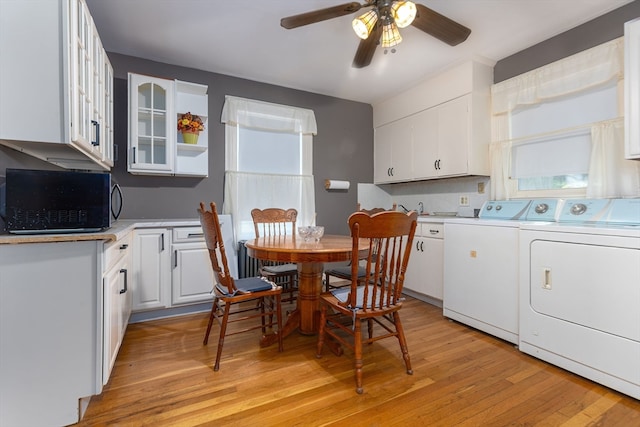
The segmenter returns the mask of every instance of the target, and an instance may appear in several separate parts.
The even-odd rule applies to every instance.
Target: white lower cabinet
[[[80,421],[89,397],[102,392],[102,317],[99,311],[102,307],[101,274],[103,241],[87,241],[11,244],[0,244],[0,426],[58,426],[74,424]]]
[[[105,245],[105,260],[104,264],[106,271],[103,277],[103,373],[102,381],[105,385],[108,381],[123,339],[132,309],[132,293],[130,277],[131,253],[130,255],[131,235],[130,233],[126,237]]]
[[[209,258],[209,253],[204,241],[201,227],[181,227],[173,229],[173,242],[172,301],[172,305],[201,302],[211,300],[214,278]]]
[[[135,230],[133,249],[133,281],[134,285],[133,296],[133,311],[152,309],[165,308],[170,304],[169,294],[171,276],[170,265],[171,260],[170,253],[170,230],[166,228],[143,228]]]
[[[413,292],[411,294],[419,298],[424,296],[428,302],[441,302],[443,298],[444,247],[444,224],[440,223],[419,223],[414,237],[413,248],[405,276],[404,290],[405,289]]]
[[[140,228],[135,231],[133,258],[133,280],[135,287],[133,294],[133,311],[141,311],[163,309],[181,305],[208,301],[212,299],[212,288],[214,281],[208,254],[201,227],[197,226],[181,227],[153,228]]]

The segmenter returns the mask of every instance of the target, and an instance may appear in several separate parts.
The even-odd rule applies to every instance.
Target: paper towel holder
[[[325,179],[325,183],[324,183],[326,191],[348,191],[350,187],[350,181]]]

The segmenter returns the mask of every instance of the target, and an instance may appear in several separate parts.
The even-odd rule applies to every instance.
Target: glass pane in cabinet
[[[153,164],[167,164],[166,153],[166,140],[161,138],[154,138],[153,155]]]
[[[152,83],[144,83],[138,87],[138,108],[140,109],[144,108],[145,109],[150,109],[152,104],[151,103],[152,98],[151,97],[151,91]]]
[[[138,112],[138,135],[143,136],[151,136],[151,114],[147,112]]]
[[[161,87],[157,85],[153,85],[153,108],[156,110],[166,110],[166,91]]]
[[[152,163],[152,152],[153,146],[151,138],[141,137],[138,141],[137,163],[142,163],[147,164]]]
[[[153,135],[157,137],[166,137],[166,115],[157,114],[154,116],[153,125]]]

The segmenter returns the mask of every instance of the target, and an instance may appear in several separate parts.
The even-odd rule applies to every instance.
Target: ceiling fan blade
[[[287,17],[281,19],[281,26],[287,29],[291,29],[306,25],[315,23],[334,18],[353,13],[359,10],[362,6],[356,2],[353,2],[300,14]]]
[[[358,68],[363,68],[367,66],[371,63],[376,48],[379,43],[380,38],[382,34],[382,26],[377,24],[376,25],[367,39],[360,40],[360,42],[353,61],[353,67]]]
[[[452,46],[459,44],[466,40],[471,32],[470,29],[430,9],[423,5],[416,3],[417,13],[412,25],[421,30],[446,43]]]

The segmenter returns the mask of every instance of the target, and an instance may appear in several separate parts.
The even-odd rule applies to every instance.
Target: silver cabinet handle
[[[127,269],[121,269],[119,273],[124,274],[124,288],[119,291],[120,294],[123,294],[127,292],[128,288],[128,273]]]

